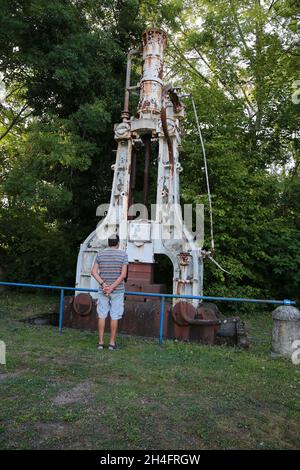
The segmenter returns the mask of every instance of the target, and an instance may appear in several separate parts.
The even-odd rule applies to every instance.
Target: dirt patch
[[[93,395],[91,391],[91,383],[88,381],[79,384],[69,390],[64,391],[59,394],[52,400],[54,404],[60,405],[64,405],[72,403],[86,403],[92,399]]]
[[[2,373],[0,371],[0,383],[5,381],[6,380],[17,377],[23,373],[23,371],[14,371],[16,372]]]
[[[51,359],[53,363],[64,366],[68,365],[67,366],[71,365],[70,364],[70,360],[71,359],[67,358],[54,357]]]
[[[34,429],[39,432],[39,433],[43,439],[55,436],[57,437],[62,436],[69,430],[71,426],[60,422],[47,423],[43,422],[39,422],[34,425]]]
[[[53,442],[56,449],[61,441],[63,447],[63,443],[67,436],[71,435],[74,426],[72,424],[60,422],[37,422],[35,423],[25,423],[12,426],[6,428],[7,442],[6,447],[10,449],[19,449],[19,442],[26,444],[26,448],[31,449],[46,449],[52,447],[51,441]]]

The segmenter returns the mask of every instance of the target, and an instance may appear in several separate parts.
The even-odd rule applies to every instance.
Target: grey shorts
[[[122,318],[124,310],[124,291],[120,292],[113,292],[107,296],[101,292],[98,293],[97,309],[97,313],[99,318],[104,319],[108,316],[108,312],[112,320],[118,320]]]

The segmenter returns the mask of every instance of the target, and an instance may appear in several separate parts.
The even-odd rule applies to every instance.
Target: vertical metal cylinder
[[[130,116],[129,111],[129,90],[130,84],[131,70],[132,56],[141,52],[140,48],[136,49],[134,49],[128,52],[127,59],[126,81],[125,88],[124,104],[124,108],[121,114],[123,121],[127,121],[128,120]]]
[[[143,52],[143,72],[140,91],[140,99],[138,107],[138,113],[148,113],[159,114],[161,109],[162,93],[163,83],[162,79],[163,73],[163,56],[167,41],[167,37],[164,31],[157,29],[148,29],[142,34]]]
[[[149,168],[151,156],[151,141],[149,138],[145,140],[145,153],[144,174],[143,195],[143,202],[144,206],[147,206],[149,187]]]

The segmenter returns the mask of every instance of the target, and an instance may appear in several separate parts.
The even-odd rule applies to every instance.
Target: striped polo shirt
[[[108,247],[98,252],[96,257],[96,261],[98,264],[98,273],[105,282],[110,285],[121,275],[122,267],[128,264],[128,257],[127,253],[123,250],[115,248]],[[125,288],[123,280],[116,288],[113,292],[124,292]],[[100,292],[103,292],[102,287],[99,285]]]

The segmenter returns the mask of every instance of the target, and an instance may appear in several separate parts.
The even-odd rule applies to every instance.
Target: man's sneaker
[[[104,344],[99,343],[97,346],[98,351],[99,350],[103,350],[104,348]]]
[[[109,344],[108,349],[111,350],[116,350],[120,348],[115,344],[116,345]]]

